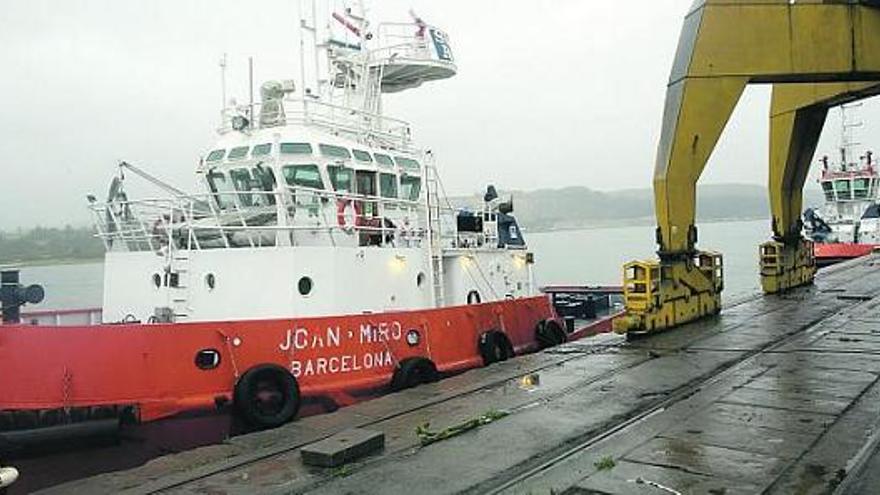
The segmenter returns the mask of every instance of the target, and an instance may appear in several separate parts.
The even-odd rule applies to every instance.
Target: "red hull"
[[[814,243],[814,250],[816,261],[819,266],[827,266],[836,263],[865,256],[872,253],[876,246],[871,244],[835,243]]]
[[[341,407],[357,401],[364,392],[388,387],[398,363],[410,357],[428,357],[441,373],[453,373],[483,365],[477,343],[484,332],[500,329],[507,336],[517,354],[537,349],[535,329],[539,321],[557,318],[547,297],[541,297],[441,309],[337,317],[206,323],[109,325],[57,327],[49,326],[9,325],[0,327],[0,376],[6,377],[0,397],[0,412],[22,410],[36,411],[78,407],[123,406],[133,408],[139,421],[150,421],[189,411],[209,409],[232,400],[233,390],[241,374],[261,364],[276,364],[289,370],[296,377],[303,399],[330,399]],[[197,352],[208,349],[216,350],[220,356],[218,367],[206,371],[194,365]],[[417,345],[407,344],[407,334],[414,330],[421,336]]]

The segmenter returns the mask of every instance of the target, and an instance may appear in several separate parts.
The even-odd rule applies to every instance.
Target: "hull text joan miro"
[[[328,327],[324,329],[312,329],[300,327],[288,329],[282,341],[278,345],[279,350],[291,354],[290,371],[296,378],[321,375],[350,373],[369,370],[394,367],[394,359],[387,346],[379,348],[375,345],[401,341],[404,337],[403,326],[397,321],[374,324],[363,323],[353,328],[345,328],[341,326]],[[316,351],[320,352],[321,356],[315,356]],[[301,357],[297,354],[309,354]]]

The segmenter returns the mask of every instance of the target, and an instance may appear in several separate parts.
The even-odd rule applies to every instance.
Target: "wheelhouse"
[[[820,181],[826,201],[832,202],[839,201],[859,201],[872,200],[877,197],[878,189],[878,185],[880,185],[880,178],[872,175],[856,176],[852,176],[825,178]]]

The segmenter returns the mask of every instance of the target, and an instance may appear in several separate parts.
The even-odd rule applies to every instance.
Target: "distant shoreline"
[[[656,226],[656,219],[652,216],[646,217],[623,219],[616,221],[608,221],[596,222],[590,225],[579,225],[529,229],[528,226],[520,226],[525,234],[542,234],[580,230],[597,230],[621,227],[627,227]],[[736,217],[734,218],[719,218],[698,220],[696,224],[709,224],[739,222],[758,221],[762,220],[768,222],[769,227],[770,217]]]
[[[0,261],[0,268],[6,269],[15,268],[24,268],[43,267],[86,264],[99,263],[103,263],[104,257],[94,258],[96,257],[85,257],[83,258],[53,258],[25,260],[4,260]]]
[[[655,217],[647,217],[624,219],[616,221],[609,221],[593,222],[588,225],[577,225],[530,229],[524,225],[523,232],[527,234],[549,234],[559,232],[567,232],[581,230],[598,230],[615,228],[638,227],[647,227],[656,225]],[[95,257],[91,256],[82,258],[68,257],[9,260],[0,260],[0,268],[27,268],[99,263],[103,263],[104,257]],[[698,224],[708,224],[755,221],[767,221],[769,226],[769,218],[753,217],[738,217],[736,218],[698,220]]]

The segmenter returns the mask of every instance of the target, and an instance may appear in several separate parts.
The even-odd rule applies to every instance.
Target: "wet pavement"
[[[306,418],[276,430],[233,438],[225,443],[154,460],[137,469],[73,482],[50,489],[47,493],[494,493],[736,494],[741,493],[875,493],[880,473],[880,270],[870,257],[822,272],[816,285],[785,296],[748,299],[726,309],[720,317],[633,342],[606,335],[473,371],[436,383],[349,407],[332,414]],[[386,438],[384,451],[342,468],[307,468],[300,460],[300,448],[354,426],[383,432]],[[416,428],[426,424],[438,431],[493,411],[508,413],[497,421],[422,448]]]

